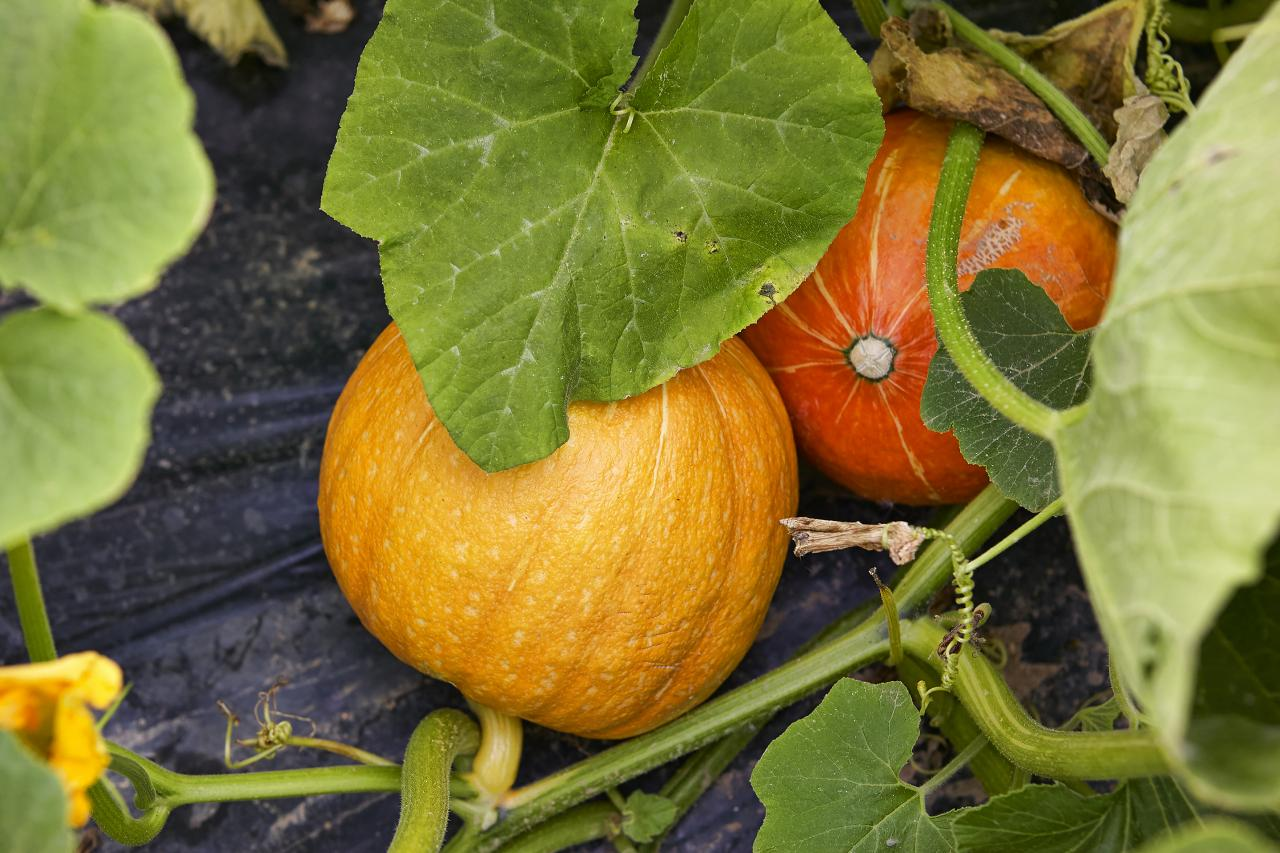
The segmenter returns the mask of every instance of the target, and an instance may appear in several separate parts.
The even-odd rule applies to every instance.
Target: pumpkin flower
[[[0,667],[0,729],[12,731],[29,749],[46,762],[60,780],[70,802],[70,824],[76,827],[84,825],[91,809],[85,792],[107,769],[109,756],[88,706],[101,709],[107,707],[122,689],[122,673],[117,663],[94,652],[85,652],[65,656],[50,662]]]

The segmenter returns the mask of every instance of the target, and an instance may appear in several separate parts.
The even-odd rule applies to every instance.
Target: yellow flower
[[[65,656],[51,662],[0,667],[0,728],[12,731],[34,752],[49,764],[62,783],[70,801],[70,825],[82,826],[89,817],[89,803],[85,792],[103,773],[109,762],[109,756],[88,707],[106,708],[122,689],[122,672],[116,663],[96,653],[85,652]]]

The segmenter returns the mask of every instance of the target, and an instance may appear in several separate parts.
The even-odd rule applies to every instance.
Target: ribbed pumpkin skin
[[[965,463],[953,434],[930,432],[918,415],[922,391],[937,344],[925,286],[925,248],[936,184],[951,124],[909,110],[887,115],[885,140],[872,166],[855,218],[842,230],[814,272],[786,301],[742,334],[778,386],[790,414],[799,448],[828,476],[867,498],[913,504],[955,503],[970,499],[988,482],[983,469]],[[983,149],[966,210],[959,253],[960,287],[966,290],[981,268],[1017,268],[1044,288],[1077,330],[1097,324],[1108,292],[1115,258],[1115,227],[1089,206],[1073,178],[1062,169],[989,136]],[[856,373],[847,354],[854,342],[870,333],[897,349],[891,372],[876,382]]]
[[[570,440],[547,459],[495,474],[485,474],[458,449],[433,414],[399,331],[391,325],[367,353],[342,393],[329,427],[321,470],[319,505],[323,544],[341,589],[366,627],[403,662],[452,683],[473,700],[554,729],[595,738],[624,738],[660,725],[703,701],[736,666],[759,630],[785,558],[787,535],[778,520],[794,513],[797,501],[795,449],[785,409],[767,374],[743,344],[730,339],[716,357],[639,396],[615,403],[575,402],[569,408]]]

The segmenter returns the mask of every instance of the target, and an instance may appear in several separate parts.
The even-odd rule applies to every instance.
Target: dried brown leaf
[[[922,112],[972,123],[1046,159],[1096,175],[1085,149],[1032,92],[980,52],[954,38],[943,14],[933,9],[920,9],[907,21],[892,18],[882,29],[882,43],[871,63],[874,82],[887,110],[900,100]],[[1107,136],[1114,136],[1117,126],[1114,113],[1133,90],[1133,64],[1145,17],[1144,0],[1118,0],[1036,36],[992,32],[1062,89]]]

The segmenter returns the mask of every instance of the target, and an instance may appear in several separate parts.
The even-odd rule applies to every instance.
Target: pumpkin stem
[[[471,770],[461,777],[477,791],[477,801],[491,807],[497,805],[514,785],[522,752],[522,720],[471,700],[467,701],[480,722],[480,744],[473,761]],[[487,822],[497,818],[494,810]]]

